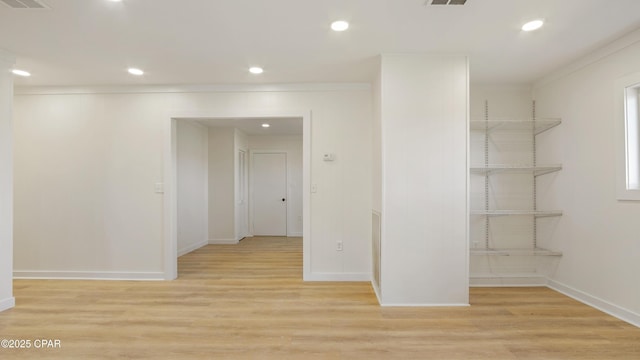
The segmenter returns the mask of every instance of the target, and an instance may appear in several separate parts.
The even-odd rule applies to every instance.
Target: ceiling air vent
[[[427,0],[426,5],[463,5],[465,4],[467,0]]]
[[[41,0],[0,0],[0,2],[9,7],[15,9],[49,9]]]

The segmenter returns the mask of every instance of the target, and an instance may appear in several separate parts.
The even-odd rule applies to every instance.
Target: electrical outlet
[[[343,242],[341,241],[337,241],[336,244],[336,251],[343,251]]]

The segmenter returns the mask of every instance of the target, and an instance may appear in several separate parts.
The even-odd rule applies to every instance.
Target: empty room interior
[[[0,0],[0,359],[190,359],[640,359],[640,5],[639,0],[271,0]]]

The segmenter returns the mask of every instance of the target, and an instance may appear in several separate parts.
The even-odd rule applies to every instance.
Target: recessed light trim
[[[536,19],[528,22],[523,25],[522,28],[523,31],[532,31],[536,30],[540,28],[544,25],[544,21],[540,19]]]
[[[264,72],[263,68],[259,67],[250,67],[249,70],[250,73],[255,74],[262,74]]]
[[[12,72],[13,74],[24,77],[28,77],[32,75],[28,72],[24,70],[17,69],[13,69]]]
[[[127,71],[131,74],[133,75],[140,76],[144,74],[144,71],[140,69],[136,68],[129,68]]]
[[[261,126],[264,128],[269,128],[270,126],[271,125],[267,123],[263,123]]]
[[[331,23],[331,29],[334,31],[339,32],[347,30],[349,27],[349,23],[346,21],[342,20],[338,20]]]

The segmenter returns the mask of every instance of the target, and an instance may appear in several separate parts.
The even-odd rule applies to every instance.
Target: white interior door
[[[253,206],[253,234],[256,236],[287,236],[287,176],[286,153],[263,153],[255,152],[252,157],[252,171],[251,176],[252,180]]]
[[[236,215],[237,227],[236,231],[238,240],[239,240],[249,235],[249,210],[247,197],[248,189],[248,183],[247,179],[248,169],[248,157],[245,150],[240,149],[238,153],[237,188],[238,198],[236,208]]]

